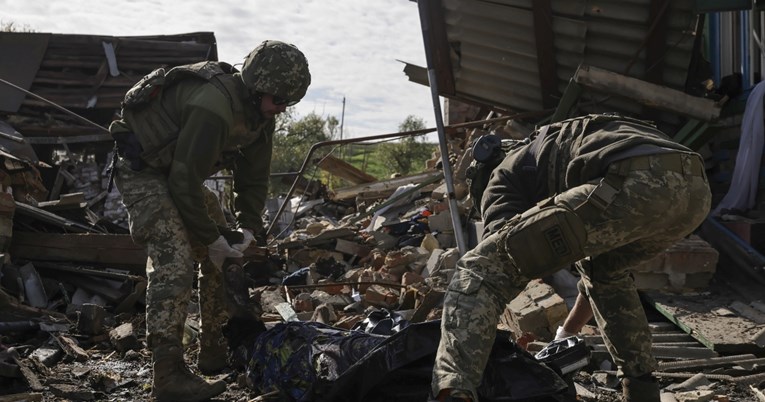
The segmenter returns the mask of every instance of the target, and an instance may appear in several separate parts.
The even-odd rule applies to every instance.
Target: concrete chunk
[[[132,323],[125,323],[113,329],[109,333],[110,340],[115,349],[122,353],[129,350],[139,349],[141,346],[134,332],[134,329]]]

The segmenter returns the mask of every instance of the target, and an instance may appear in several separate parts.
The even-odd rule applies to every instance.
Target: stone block
[[[390,267],[404,266],[412,262],[416,258],[411,251],[399,250],[397,251],[392,251],[387,254],[384,265]]]
[[[413,272],[407,272],[403,274],[401,284],[405,286],[423,282],[424,278],[420,275],[417,274]]]
[[[734,233],[745,242],[761,253],[765,254],[765,221],[761,219],[756,220],[737,216],[734,220],[720,222],[726,227]]]
[[[692,236],[678,242],[661,254],[652,259],[632,269],[637,288],[643,290],[665,290],[679,292],[704,288],[708,286],[710,280],[715,273],[719,256],[719,252],[698,236]]]
[[[633,277],[637,288],[643,290],[660,290],[665,288],[669,286],[669,279],[667,274],[661,272],[657,273],[649,272],[634,272]]]
[[[420,273],[423,269],[427,263],[431,255],[431,251],[420,247],[405,247],[401,249],[410,251],[413,259],[408,265],[409,269],[414,272]]]
[[[292,305],[293,309],[297,312],[301,312],[312,311],[314,310],[314,303],[312,298],[310,294],[306,293],[301,293],[296,296],[292,301]]]
[[[393,293],[387,288],[380,286],[376,285],[372,285],[367,288],[364,294],[364,301],[371,305],[389,308],[393,307],[398,300],[398,294]]]
[[[441,256],[445,251],[442,249],[434,249],[431,254],[425,266],[421,272],[419,272],[423,277],[427,277],[431,274],[437,270],[440,260]]]
[[[719,252],[702,239],[686,239],[678,243],[665,252],[664,272],[696,273],[699,272],[715,273],[719,256]]]
[[[453,233],[453,227],[451,219],[451,215],[448,210],[429,216],[428,219],[428,226],[432,232],[447,233]]]
[[[379,250],[373,250],[370,254],[368,263],[370,267],[376,269],[380,269],[385,263],[386,258],[386,254]]]
[[[534,280],[529,283],[522,293],[508,304],[503,315],[502,322],[510,328],[517,338],[525,334],[532,334],[534,338],[546,341],[552,340],[556,329],[565,319],[568,313],[568,308],[564,300],[554,291],[552,287],[539,280]]]
[[[679,392],[674,395],[676,400],[679,402],[707,402],[713,400],[715,392],[711,390],[692,390],[694,391]]]
[[[332,307],[326,304],[320,304],[315,310],[310,321],[319,322],[323,324],[330,325],[338,320],[334,310]]]
[[[103,333],[103,324],[106,313],[104,308],[96,304],[85,303],[82,306],[78,316],[77,329],[81,334],[92,335],[97,335]]]
[[[426,250],[431,253],[435,250],[441,248],[441,247],[437,239],[430,233],[426,233],[424,236],[420,246],[421,248]]]
[[[62,355],[62,351],[57,348],[47,347],[43,346],[43,347],[38,348],[31,353],[29,357],[33,359],[47,367],[53,367],[60,359]]]
[[[381,273],[385,273],[395,278],[396,282],[400,282],[401,279],[404,273],[408,272],[408,269],[406,265],[395,266],[391,267],[383,266],[379,272]]]
[[[359,322],[363,320],[366,316],[359,314],[354,314],[356,315],[351,315],[340,318],[334,325],[336,327],[350,330],[352,328]]]
[[[714,274],[710,272],[701,272],[697,273],[685,274],[685,286],[690,289],[703,289],[707,287]]]
[[[441,246],[449,248],[452,247],[456,247],[456,238],[452,231],[448,233],[444,232],[443,233],[439,233],[435,236]]]
[[[132,323],[125,323],[113,329],[109,333],[110,341],[117,351],[124,352],[128,350],[139,349],[141,346],[135,333]]]

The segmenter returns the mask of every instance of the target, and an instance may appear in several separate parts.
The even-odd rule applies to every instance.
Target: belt
[[[638,156],[615,162],[611,165],[617,165],[620,174],[626,174],[626,170],[634,171],[637,170],[650,170],[655,167],[662,170],[671,171],[694,176],[705,176],[705,171],[702,159],[696,154],[680,152],[665,153]]]

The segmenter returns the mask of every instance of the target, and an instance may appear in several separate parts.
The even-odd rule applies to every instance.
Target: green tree
[[[0,32],[35,32],[28,24],[20,25],[12,21],[6,21],[0,20]]]
[[[425,166],[425,161],[431,158],[432,154],[435,149],[435,145],[424,142],[424,136],[409,136],[401,139],[395,142],[381,144],[379,150],[381,159],[389,169],[389,174],[395,173],[399,173],[403,175],[414,173],[424,170]],[[399,131],[402,132],[420,130],[425,128],[424,119],[410,115],[399,125]]]
[[[311,113],[301,118],[296,120],[291,109],[277,117],[277,126],[274,136],[274,142],[271,169],[272,173],[298,172],[310,149],[314,143],[331,140],[338,125],[338,121],[334,116],[322,117],[315,113]],[[270,193],[276,195],[287,192],[295,177],[276,177],[271,180]],[[312,155],[312,159],[321,158],[332,149],[327,148],[321,148]]]

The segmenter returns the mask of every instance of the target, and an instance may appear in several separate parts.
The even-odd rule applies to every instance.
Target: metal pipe
[[[270,173],[269,177],[271,178],[284,177],[293,177],[299,175],[299,173],[297,172],[282,172],[280,173]],[[211,176],[206,179],[207,180],[233,180],[235,176],[231,175],[218,175],[216,176]]]
[[[739,47],[739,58],[740,66],[739,68],[743,78],[742,87],[747,90],[751,85],[750,68],[750,28],[749,13],[748,9],[743,11],[739,11],[739,38],[740,42]]]
[[[713,79],[716,85],[719,85],[722,76],[721,69],[721,51],[720,46],[721,42],[720,33],[721,18],[718,12],[706,14],[709,18],[708,31],[709,40],[708,51],[710,55],[710,62],[712,70]]]
[[[420,20],[425,51],[429,85],[431,93],[435,120],[438,134],[442,165],[447,191],[447,198],[456,242],[458,249],[460,255],[464,255],[467,250],[461,220],[459,213],[453,179],[451,166],[449,160],[449,154],[440,104],[437,79],[430,42],[431,30],[431,21],[429,21],[430,14],[428,11],[428,5],[431,0],[418,0],[418,4]]]
[[[736,234],[712,216],[708,216],[699,229],[701,237],[722,253],[726,254],[733,261],[735,266],[740,268],[754,280],[761,284],[765,284],[765,256],[755,249]]]
[[[436,127],[416,130],[363,137],[359,137],[339,140],[331,140],[319,142],[312,145],[307,154],[300,168],[296,173],[299,176],[305,172],[312,155],[318,149],[325,146],[337,145],[401,137],[405,137],[421,135],[436,131]],[[467,128],[481,126],[488,124],[498,123],[522,117],[535,115],[535,112],[525,112],[508,116],[462,123],[451,125],[445,127],[452,129]],[[279,208],[267,230],[266,235],[272,233],[278,219],[286,208],[288,202],[295,190],[299,180],[297,176],[285,197],[285,201]]]

